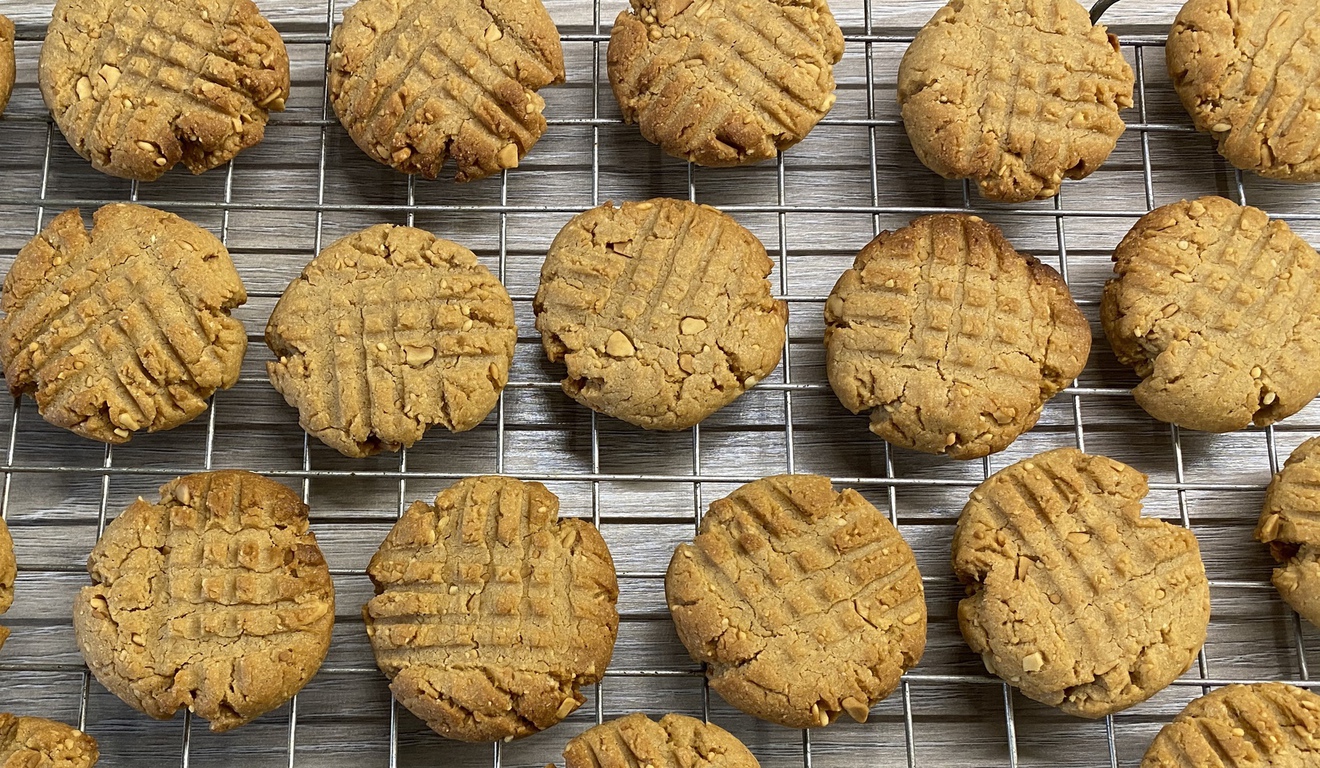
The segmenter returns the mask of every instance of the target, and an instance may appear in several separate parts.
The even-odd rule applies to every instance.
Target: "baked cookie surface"
[[[899,446],[960,459],[978,458],[1003,449],[1037,422],[1044,403],[1081,373],[1090,349],[1090,328],[1056,270],[1014,250],[997,227],[971,215],[939,214],[918,218],[899,231],[882,233],[868,244],[836,284],[825,305],[826,370],[832,387],[842,404],[854,413],[870,411],[872,432]]]
[[[636,768],[643,765],[652,768],[759,768],[759,763],[747,748],[736,737],[719,727],[692,717],[676,714],[666,714],[657,722],[640,713],[634,713],[591,728],[571,739],[564,750],[565,768]]]
[[[250,0],[57,0],[40,57],[38,77],[44,100],[69,144],[98,170],[116,177],[152,181],[180,162],[195,174],[222,165],[262,139],[270,110],[282,111],[290,91],[289,59],[281,37]]]
[[[247,300],[245,290],[226,249],[213,234],[173,214],[133,204],[111,204],[96,210],[89,232],[76,208],[60,214],[18,254],[0,292],[0,358],[11,393],[33,395],[42,416],[51,423],[88,438],[111,443],[126,443],[135,432],[167,430],[192,420],[207,408],[207,399],[217,390],[236,384],[247,343],[243,324],[229,313]]]
[[[1320,761],[1320,696],[1296,687],[1274,682],[1248,685],[1234,684],[1219,688],[1194,700],[1170,723],[1164,726],[1145,753],[1140,768],[1182,768],[1186,766],[1223,766],[1227,768],[1314,768]]]
[[[15,40],[15,29],[11,20],[0,14],[0,114],[4,111],[11,96],[13,87],[15,83],[16,67],[14,46]]]
[[[213,732],[233,729],[285,703],[315,674],[328,650],[334,619],[334,592],[328,568],[308,524],[308,509],[288,487],[247,471],[226,470],[188,475],[163,485],[157,503],[139,499],[109,524],[87,560],[93,584],[81,590],[74,602],[73,624],[79,648],[96,679],[127,704],[155,718],[168,719],[183,707],[210,721]]]
[[[693,543],[680,545],[670,562],[665,583],[667,601],[680,639],[695,660],[706,663],[710,685],[730,704],[754,716],[791,728],[827,726],[845,712],[857,722],[866,722],[870,707],[897,688],[902,673],[919,662],[925,647],[927,616],[921,579],[911,550],[888,519],[854,490],[833,491],[828,478],[814,475],[784,475],[755,480],[712,504]]]
[[[1141,501],[1148,492],[1146,475],[1107,457],[1086,455],[1074,449],[1054,449],[998,471],[974,490],[958,521],[952,548],[953,570],[970,592],[959,604],[959,625],[970,648],[982,656],[987,668],[1030,697],[1076,716],[1096,718],[1125,709],[1152,696],[1190,668],[1205,640],[1210,613],[1209,588],[1195,536],[1187,529],[1141,515]]]
[[[751,388],[778,365],[785,341],[787,304],[773,298],[767,279],[773,265],[759,240],[733,219],[711,207],[659,197],[642,203],[606,204],[572,218],[554,240],[544,263],[534,305],[537,328],[550,361],[566,363],[565,393],[589,408],[648,429],[675,430],[689,428]]]
[[[458,182],[478,179],[517,165],[545,131],[544,102],[537,89],[566,79],[558,30],[540,0],[361,0],[345,10],[343,22],[332,35],[329,79],[330,99],[340,120],[356,144],[373,159],[406,173],[436,178],[449,157],[456,161]]]
[[[1303,617],[1320,627],[1320,438],[1313,438],[1302,443],[1291,455],[1280,472],[1274,476],[1267,490],[1261,516],[1255,534],[1258,540],[1268,545],[1272,554],[1280,564],[1274,571],[1272,580],[1281,597]]]
[[[12,605],[14,598],[14,588],[17,574],[16,559],[12,540],[7,524],[0,518],[0,614],[7,612]],[[6,627],[0,627],[0,648],[10,635],[10,630]]]
[[[1113,254],[1116,276],[1105,285],[1101,306],[1101,323],[1118,359],[1136,370],[1142,381],[1132,390],[1137,403],[1154,418],[1192,429],[1221,432],[1275,423],[1305,407],[1320,391],[1320,255],[1281,220],[1270,220],[1263,211],[1214,196],[1162,206],[1140,218]]]
[[[802,140],[835,104],[833,67],[842,57],[845,42],[825,0],[631,0],[631,7],[616,18],[607,52],[609,80],[626,122],[639,124],[642,135],[671,155],[705,166],[733,166],[769,159]]]
[[[397,700],[442,736],[465,741],[492,741],[526,736],[554,725],[578,708],[585,700],[579,689],[601,680],[611,657],[618,627],[617,584],[612,558],[597,529],[582,519],[558,519],[558,498],[539,483],[524,483],[509,477],[485,476],[461,480],[437,496],[434,504],[415,502],[389,533],[367,569],[378,593],[362,609],[367,631],[379,666]]]
[[[1198,130],[1212,134],[1221,155],[1235,167],[1282,181],[1311,182],[1320,180],[1320,100],[1311,86],[1320,74],[1320,37],[1314,32],[1316,5],[1312,2],[1291,2],[1287,0],[1190,0],[1181,9],[1171,29],[1165,49],[1170,80]]]
[[[17,716],[7,713],[0,713],[0,768],[90,768],[97,763],[99,756],[98,745],[94,738],[64,723],[37,717]]]
[[[1115,39],[1100,25],[1092,26],[1087,10],[1075,0],[951,0],[920,30],[901,61],[896,90],[906,131],[917,156],[927,167],[946,178],[975,180],[985,198],[1006,202],[1021,202],[1055,196],[1064,178],[1082,179],[1098,168],[1110,154],[1126,127],[1118,112],[1133,105],[1134,76]]]
[[[413,445],[435,423],[457,433],[477,426],[495,406],[507,380],[516,340],[513,304],[503,286],[468,249],[419,229],[381,224],[345,237],[323,250],[287,288],[268,321],[265,340],[277,359],[266,364],[272,383],[299,412],[302,428],[345,455],[357,457]]]

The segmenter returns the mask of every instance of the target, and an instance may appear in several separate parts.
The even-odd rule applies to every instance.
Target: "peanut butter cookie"
[[[1156,419],[1192,429],[1219,433],[1275,423],[1305,407],[1320,391],[1320,255],[1280,220],[1270,220],[1263,211],[1214,196],[1162,206],[1140,218],[1113,254],[1116,276],[1104,288],[1100,321],[1119,361],[1132,366],[1143,380],[1132,390],[1137,403]]]
[[[0,614],[7,612],[12,605],[14,598],[14,587],[17,573],[16,562],[13,544],[7,525],[4,520],[0,518]],[[10,635],[10,630],[6,627],[0,627],[0,648]]]
[[[98,745],[94,738],[64,723],[37,717],[16,716],[8,713],[0,713],[0,765],[4,768],[90,768],[97,763],[99,756]]]
[[[1274,569],[1272,580],[1284,601],[1311,623],[1320,626],[1320,438],[1313,438],[1301,444],[1291,455],[1280,472],[1274,476],[1267,490],[1261,516],[1255,535],[1258,540],[1268,545],[1272,554],[1282,564]]]
[[[1192,701],[1172,722],[1163,727],[1145,754],[1140,768],[1182,768],[1186,766],[1221,766],[1225,768],[1314,768],[1320,761],[1320,696],[1293,686],[1272,682],[1247,685],[1227,685]]]
[[[15,83],[15,72],[16,68],[14,47],[15,39],[15,28],[11,20],[0,14],[0,114],[4,111],[11,96],[13,87]]]
[[[883,232],[867,245],[836,284],[825,306],[826,373],[838,398],[852,413],[870,411],[872,431],[890,442],[907,448],[964,459],[978,458],[1002,450],[1037,422],[1045,402],[1074,379],[1085,366],[1091,341],[1089,325],[1072,299],[1066,284],[1054,269],[1015,251],[998,228],[975,216],[940,214],[919,218],[896,232]]]
[[[44,100],[71,147],[99,170],[114,176],[151,182],[180,162],[195,174],[224,164],[262,139],[269,111],[282,111],[290,92],[289,58],[280,36],[250,0],[57,0],[40,57],[38,76]]]
[[[985,198],[1010,203],[1051,197],[1057,194],[1063,178],[1082,179],[1096,170],[1110,154],[1126,127],[1118,112],[1133,105],[1134,74],[1120,51],[1118,40],[1099,25],[1092,25],[1087,10],[1075,0],[952,0],[921,29],[903,57],[898,74],[897,94],[907,134],[920,161],[944,178],[975,180]]]
[[[213,732],[236,728],[288,701],[315,674],[328,650],[334,618],[334,592],[328,568],[308,524],[308,510],[295,493],[283,485],[250,472],[229,470],[188,475],[162,486],[158,503],[139,499],[109,525],[87,560],[93,584],[81,590],[74,603],[73,625],[80,650],[96,680],[131,706],[155,718],[169,719],[182,707],[210,721]]]
[[[759,768],[759,763],[747,748],[734,736],[718,726],[680,714],[666,714],[657,722],[639,712],[591,728],[570,740],[564,751],[567,768],[638,768],[643,765],[652,768]]]

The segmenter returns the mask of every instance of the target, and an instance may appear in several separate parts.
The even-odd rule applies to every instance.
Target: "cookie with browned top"
[[[0,768],[92,768],[99,759],[98,745],[94,738],[64,723],[37,717],[17,716],[7,713],[0,713]]]
[[[1303,617],[1320,627],[1320,438],[1313,438],[1302,443],[1290,456],[1281,471],[1274,476],[1267,490],[1261,515],[1255,534],[1258,540],[1268,545],[1271,552],[1280,565],[1274,569],[1272,580],[1281,597]]]
[[[633,714],[592,727],[570,740],[564,750],[565,768],[693,768],[759,768],[759,763],[748,749],[734,736],[716,725],[680,714],[666,714],[657,722],[640,713]]]
[[[11,20],[0,14],[0,114],[4,111],[10,98],[15,81],[16,67],[14,46],[15,40],[15,28]]]
[[[7,525],[4,520],[0,518],[0,614],[7,612],[12,605],[14,598],[14,588],[17,574],[16,561],[13,544]],[[10,634],[10,630],[6,627],[0,627],[0,647],[4,644]]]
[[[1140,768],[1183,768],[1187,766],[1215,766],[1219,768],[1313,768],[1320,764],[1320,696],[1306,690],[1276,682],[1246,685],[1236,684],[1224,686],[1194,700],[1171,722],[1163,727],[1146,752]]]

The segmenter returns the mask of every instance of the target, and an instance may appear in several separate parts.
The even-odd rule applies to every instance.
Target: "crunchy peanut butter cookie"
[[[1227,685],[1192,701],[1173,721],[1163,727],[1145,754],[1140,768],[1182,768],[1186,766],[1215,766],[1225,768],[1314,768],[1320,761],[1320,696],[1293,686],[1272,682],[1247,685]]]
[[[517,165],[545,131],[544,101],[535,91],[566,78],[558,31],[540,0],[431,0],[425,3],[402,0],[360,0],[345,11],[343,23],[334,31],[331,44],[329,83],[331,101],[340,120],[356,144],[373,159],[401,171],[435,179],[448,158],[454,158],[459,182],[479,179]]]
[[[270,110],[282,111],[290,91],[289,58],[280,36],[250,0],[57,0],[41,53],[38,75],[43,97],[61,131],[75,151],[106,174],[145,181],[154,180],[181,161],[194,174],[222,165],[262,139]]]
[[[903,57],[898,74],[898,99],[908,137],[921,162],[944,178],[976,180],[984,197],[1010,203],[1055,196],[1063,178],[1082,179],[1096,170],[1110,154],[1126,127],[1118,112],[1133,105],[1134,74],[1121,53],[1117,39],[1099,25],[1092,26],[1087,10],[1075,0],[952,0],[921,29]]]
[[[16,562],[13,544],[7,525],[4,520],[0,518],[0,614],[7,612],[12,605],[14,598],[14,587],[17,573]],[[6,627],[0,627],[0,648],[10,635],[10,630]]]
[[[953,570],[969,588],[957,611],[963,636],[989,669],[1029,697],[1080,717],[1100,718],[1146,700],[1188,670],[1205,640],[1210,613],[1209,588],[1195,536],[1186,529],[1141,515],[1141,501],[1148,492],[1146,475],[1113,459],[1059,448],[1001,469],[974,490],[959,519],[952,547]]]
[[[618,626],[616,577],[611,556],[600,534],[588,521],[558,518],[558,498],[539,483],[524,483],[509,477],[488,476],[463,479],[439,495],[433,505],[415,501],[390,532],[367,569],[378,593],[362,610],[379,668],[391,679],[390,688],[397,700],[442,736],[465,741],[490,741],[527,736],[556,724],[585,702],[579,688],[600,681],[611,657]]]
[[[543,267],[535,301],[536,325],[550,360],[568,366],[562,389],[571,397],[594,410],[648,429],[676,430],[688,428],[729,403],[777,367],[785,341],[787,304],[774,299],[767,279],[773,265],[756,236],[712,207],[659,197],[642,203],[606,204],[572,218],[555,238]]]
[[[680,714],[666,714],[657,722],[639,712],[591,728],[571,739],[564,750],[565,768],[685,768],[759,768],[759,763],[748,749],[734,736],[718,726]]]
[[[1156,419],[1192,429],[1221,432],[1275,423],[1305,407],[1320,391],[1320,255],[1280,220],[1270,220],[1263,211],[1214,196],[1162,206],[1139,219],[1113,255],[1116,277],[1106,284],[1100,309],[1103,328],[1120,362],[1133,366],[1142,380],[1132,391],[1138,404]]]
[[[328,568],[308,524],[308,510],[295,493],[283,485],[250,472],[229,470],[186,475],[162,486],[158,503],[139,499],[109,525],[87,560],[93,584],[82,589],[75,601],[73,621],[78,646],[96,679],[129,705],[153,717],[167,720],[183,707],[210,721],[213,732],[238,727],[286,702],[314,676],[328,650],[334,618],[334,592]]]
[[[769,159],[802,140],[835,104],[833,67],[842,57],[845,42],[825,0],[631,0],[631,10],[622,11],[614,23],[607,54],[609,78],[625,121],[638,123],[643,136],[671,155],[706,166],[733,166]]]
[[[4,111],[10,98],[15,81],[15,72],[16,68],[14,47],[15,39],[15,28],[11,20],[0,14],[0,114]]]
[[[37,717],[17,716],[7,713],[0,713],[0,768],[90,768],[97,763],[99,756],[98,745],[94,738],[64,723]]]
[[[902,673],[919,662],[925,647],[927,615],[921,579],[911,550],[888,519],[851,488],[835,493],[827,478],[814,475],[782,475],[751,482],[712,504],[693,543],[680,545],[670,563],[665,582],[668,603],[681,641],[695,660],[706,663],[710,686],[732,705],[752,715],[784,726],[805,728],[829,725],[844,711],[856,722],[866,722],[870,707],[897,688]]]
[[[1282,564],[1274,569],[1272,580],[1282,598],[1302,616],[1313,624],[1320,626],[1320,438],[1313,438],[1302,443],[1291,455],[1280,472],[1274,476],[1266,492],[1263,509],[1255,534],[1258,540],[1268,545],[1272,554]]]
[[[1169,33],[1166,48],[1167,67],[1174,86],[1197,129],[1212,135],[1222,156],[1238,168],[1283,181],[1306,182],[1320,181],[1320,96],[1312,86],[1320,74],[1320,38],[1313,30],[1316,7],[1313,3],[1284,0],[1190,0],[1181,9]]]
[[[209,232],[173,214],[131,204],[110,204],[96,211],[90,233],[76,208],[62,213],[19,252],[0,293],[0,358],[11,393],[34,395],[40,414],[49,422],[96,441],[126,443],[134,432],[168,430],[190,421],[206,409],[207,397],[236,383],[246,348],[245,328],[229,312],[246,301],[246,292],[223,244]]]
[[[1002,450],[1037,422],[1044,403],[1076,377],[1085,365],[1090,347],[1090,328],[1057,271],[1014,250],[997,227],[973,216],[941,214],[922,217],[896,232],[883,232],[867,245],[836,284],[825,306],[826,373],[843,406],[855,413],[871,411],[871,431],[896,445],[960,459],[975,459]]]
[[[265,340],[277,359],[266,364],[272,383],[299,412],[302,427],[346,456],[357,457],[413,445],[435,423],[457,433],[477,426],[495,406],[507,380],[516,340],[513,304],[503,286],[468,249],[415,228],[381,224],[345,237],[322,251],[287,288],[269,319]]]

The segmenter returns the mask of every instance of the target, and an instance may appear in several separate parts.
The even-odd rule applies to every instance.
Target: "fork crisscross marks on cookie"
[[[1,304],[7,315],[0,321],[0,355],[11,392],[33,394],[44,419],[86,437],[112,443],[126,442],[136,430],[162,431],[185,423],[203,411],[212,392],[235,384],[247,344],[243,325],[228,313],[246,300],[244,288],[224,246],[212,234],[174,215],[136,205],[116,204],[98,209],[89,233],[77,209],[64,212],[20,251],[4,283]]]
[[[1302,443],[1291,455],[1283,468],[1272,480],[1267,490],[1261,516],[1255,532],[1256,538],[1269,546],[1271,552],[1280,565],[1274,569],[1272,581],[1285,601],[1312,624],[1320,625],[1320,438],[1313,438]]]
[[[358,146],[374,159],[402,171],[436,178],[448,157],[456,160],[458,181],[474,180],[516,166],[545,130],[544,101],[535,90],[565,80],[563,58],[557,30],[540,0],[437,0],[413,3],[403,0],[365,0],[349,8],[332,38],[330,66],[330,97],[342,123]]]
[[[977,487],[961,514],[953,545],[953,568],[970,593],[959,605],[959,623],[968,645],[984,659],[987,667],[1028,696],[1080,717],[1101,717],[1145,700],[1187,670],[1205,639],[1209,616],[1209,589],[1195,536],[1188,530],[1140,515],[1140,501],[1147,492],[1145,475],[1116,461],[1060,448],[1008,466]]]
[[[437,497],[434,504],[415,502],[398,522],[371,561],[368,572],[379,593],[364,607],[364,617],[379,667],[391,680],[391,689],[400,702],[442,736],[469,741],[485,741],[529,735],[559,722],[585,701],[578,688],[600,681],[611,656],[619,619],[615,607],[618,591],[612,560],[599,532],[585,520],[558,520],[558,499],[541,484],[491,476],[461,480]]]
[[[682,544],[672,558],[666,578],[666,595],[681,640],[695,659],[707,663],[711,685],[731,704],[758,717],[791,727],[827,726],[843,711],[859,722],[866,721],[870,706],[894,690],[902,673],[920,660],[925,644],[926,611],[920,578],[911,551],[894,527],[855,491],[834,492],[827,478],[811,475],[785,475],[756,480],[711,505],[693,545]]]
[[[564,750],[565,768],[759,768],[759,764],[749,750],[731,734],[715,725],[684,715],[666,714],[657,723],[639,712],[591,728],[570,740]]]
[[[45,101],[72,147],[105,173],[141,180],[153,180],[181,161],[196,174],[222,164],[262,139],[269,110],[282,110],[290,90],[287,52],[278,34],[250,0],[58,0],[42,51],[39,79]]]
[[[334,593],[328,569],[308,525],[307,508],[289,488],[252,473],[229,470],[184,476],[162,487],[159,502],[137,501],[109,525],[87,561],[93,584],[80,592],[74,606],[74,626],[80,650],[98,680],[127,703],[156,718],[168,718],[184,707],[211,721],[212,731],[234,728],[284,703],[313,676],[327,652],[334,618]]]
[[[1187,766],[1212,766],[1216,768],[1309,768],[1320,763],[1320,697],[1309,691],[1281,683],[1271,682],[1247,685],[1235,684],[1222,687],[1194,700],[1171,722],[1164,726],[1145,753],[1140,768],[1183,768]]]

